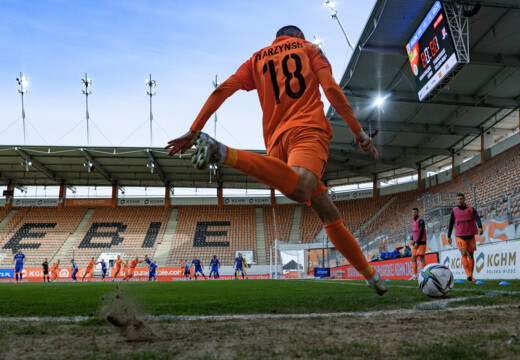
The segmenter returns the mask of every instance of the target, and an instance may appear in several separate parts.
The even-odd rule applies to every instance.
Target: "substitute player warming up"
[[[457,246],[461,253],[461,261],[467,276],[467,281],[473,281],[474,257],[474,253],[476,250],[476,241],[475,236],[476,234],[481,235],[483,233],[481,220],[475,209],[465,203],[465,195],[462,193],[458,193],[456,199],[457,203],[457,207],[453,208],[450,219],[448,231],[448,244],[452,244],[451,235],[455,224],[455,234]]]
[[[417,280],[418,268],[417,261],[417,257],[419,257],[421,264],[421,269],[423,269],[426,265],[425,255],[427,238],[426,233],[425,223],[423,219],[419,216],[419,212],[418,208],[413,208],[412,212],[413,216],[412,231],[412,258],[411,256],[413,275],[410,280]]]
[[[368,263],[356,240],[344,225],[340,213],[328,195],[328,189],[320,180],[326,168],[332,129],[325,115],[319,89],[320,84],[329,102],[345,121],[354,135],[355,141],[364,153],[379,157],[372,140],[363,131],[341,89],[333,78],[330,63],[318,48],[306,40],[303,33],[298,27],[290,25],[280,29],[271,45],[257,52],[239,68],[237,72],[214,90],[187,133],[179,138],[171,140],[165,148],[171,148],[169,156],[179,152],[184,153],[195,144],[196,150],[192,158],[193,167],[204,170],[211,164],[222,164],[233,168],[258,180],[268,186],[276,189],[294,201],[310,205],[320,218],[328,235],[335,247],[366,280],[368,285],[380,296],[388,290],[380,276]],[[226,99],[239,90],[251,91],[257,90],[263,113],[263,135],[268,156],[231,148],[200,132],[210,117]]]

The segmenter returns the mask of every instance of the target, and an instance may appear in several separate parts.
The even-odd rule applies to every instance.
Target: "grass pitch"
[[[389,281],[389,292],[380,298],[360,281],[268,280],[233,281],[202,281],[185,282],[75,283],[44,283],[0,284],[0,359],[40,359],[164,359],[178,358],[223,359],[246,358],[257,359],[310,358],[315,359],[366,358],[454,359],[520,358],[520,281],[510,281],[511,286],[499,286],[497,281],[487,281],[483,286],[472,283],[458,284],[447,299],[431,299],[422,294],[411,281]],[[105,321],[106,313],[102,309],[115,295],[123,297],[142,322],[131,336]],[[271,318],[181,320],[174,317],[180,315],[199,316],[232,315],[236,314],[266,314]],[[87,316],[88,320],[77,322],[55,322],[47,318],[58,316]],[[277,317],[286,314],[306,314],[321,313],[323,317],[299,319]],[[45,321],[7,321],[6,317],[45,317]],[[171,314],[167,320],[152,317]],[[337,316],[345,311],[353,314]]]

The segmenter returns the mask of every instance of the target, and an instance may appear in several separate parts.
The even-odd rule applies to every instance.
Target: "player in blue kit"
[[[182,262],[181,260],[181,266],[184,266],[184,276],[190,280],[191,280],[190,265],[188,262]]]
[[[77,265],[74,260],[75,259],[71,259],[72,267],[72,274],[71,276],[74,282],[78,281],[77,280],[76,274],[78,273],[79,269],[77,266]]]
[[[209,276],[211,280],[212,273],[214,275],[214,279],[219,279],[219,274],[220,262],[217,257],[217,255],[214,255],[210,262],[211,262],[211,270]]]
[[[197,279],[197,273],[200,273],[204,278],[206,281],[206,277],[203,272],[202,267],[202,263],[198,258],[194,258],[194,259],[191,263],[194,267],[194,276],[196,281]]]
[[[101,259],[100,265],[101,263],[102,277],[102,281],[105,281],[105,279],[107,272],[107,265],[105,261],[103,260],[105,259]]]
[[[239,271],[242,273],[242,279],[244,279],[244,275],[246,279],[248,279],[247,274],[244,269],[247,264],[247,263],[244,257],[243,259],[242,253],[238,253],[238,255],[235,259],[236,264],[235,271],[235,279],[238,279],[237,275]]]
[[[23,267],[25,259],[25,255],[22,253],[21,249],[17,249],[17,254],[14,255],[15,269],[15,273],[16,283],[21,282],[22,282],[22,275]]]
[[[148,266],[152,265],[152,261],[150,257],[147,255],[146,254],[144,260],[148,265]]]
[[[149,281],[155,280],[153,281],[157,281],[156,270],[158,267],[156,263],[156,261],[154,261],[154,262],[150,264],[149,269]]]

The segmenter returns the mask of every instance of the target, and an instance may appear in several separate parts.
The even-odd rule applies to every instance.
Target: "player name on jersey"
[[[293,42],[289,42],[284,44],[266,48],[266,49],[262,50],[255,54],[255,60],[254,58],[255,63],[260,60],[268,56],[272,56],[283,52],[303,47],[303,43],[295,41]]]

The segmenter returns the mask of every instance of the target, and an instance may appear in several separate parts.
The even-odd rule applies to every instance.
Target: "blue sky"
[[[0,5],[0,140],[1,145],[23,144],[20,97],[15,79],[21,70],[28,81],[28,92],[25,98],[28,144],[45,145],[86,145],[85,104],[81,81],[86,71],[93,82],[89,106],[91,121],[91,145],[110,146],[149,146],[149,102],[146,92],[145,80],[150,74],[158,82],[154,99],[154,146],[163,147],[169,139],[185,133],[212,90],[211,83],[217,73],[221,81],[234,73],[239,66],[256,51],[272,42],[277,29],[288,24],[300,26],[309,41],[316,35],[323,40],[323,48],[332,64],[335,79],[340,78],[347,64],[347,44],[338,24],[330,19],[330,13],[321,0],[251,1],[139,1],[135,0],[117,1],[29,1],[1,0]],[[256,93],[239,92],[226,102],[218,113],[217,138],[230,146],[251,149],[264,149],[261,128],[261,112]],[[352,41],[356,43],[375,1],[338,0],[334,6]],[[213,133],[212,119],[204,130]]]

